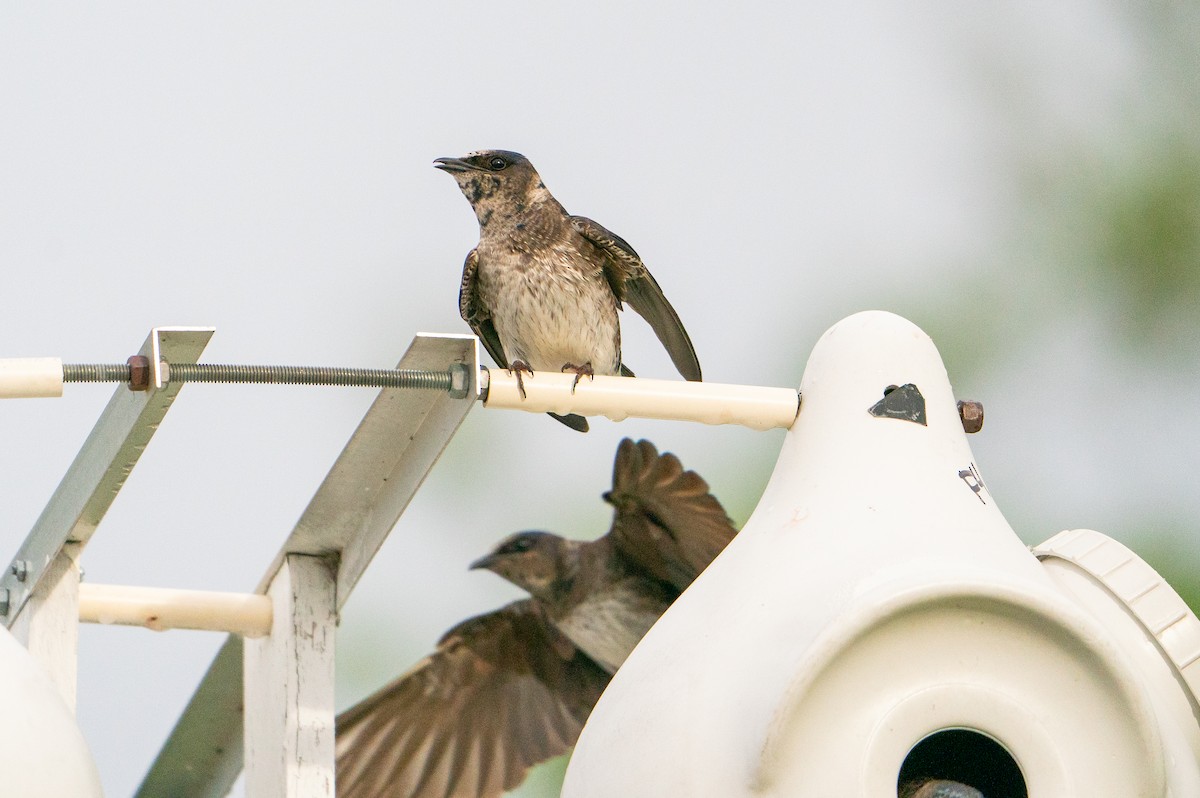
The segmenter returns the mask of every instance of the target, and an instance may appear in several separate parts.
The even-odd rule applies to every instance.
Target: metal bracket
[[[8,609],[0,613],[6,626],[11,627],[32,595],[39,587],[48,569],[69,541],[84,546],[91,537],[174,400],[180,386],[163,385],[155,369],[156,390],[133,392],[123,386],[118,388],[39,518],[9,565],[0,574],[0,590],[8,590]],[[152,331],[140,351],[157,362],[163,356],[186,362],[195,362],[214,332],[213,328],[177,327],[156,327]]]
[[[340,608],[476,400],[479,392],[478,340],[473,336],[419,334],[397,366],[404,369],[456,369],[466,383],[452,393],[390,389],[382,390],[313,497],[258,586],[257,593],[265,594],[285,563],[301,554],[325,558],[336,567],[334,609]],[[242,768],[244,750],[243,639],[233,634],[225,642],[139,788],[137,798],[167,795],[220,798],[226,795]]]

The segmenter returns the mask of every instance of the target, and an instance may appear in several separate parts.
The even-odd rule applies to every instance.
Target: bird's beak
[[[489,554],[476,560],[469,565],[469,570],[485,569],[490,570],[496,561],[496,556],[493,554]]]
[[[476,168],[462,159],[454,158],[443,158],[436,158],[433,165],[437,168],[447,172],[454,173],[475,170]]]

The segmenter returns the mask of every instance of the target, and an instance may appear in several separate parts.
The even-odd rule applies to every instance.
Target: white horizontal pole
[[[61,397],[63,392],[63,380],[62,361],[58,358],[0,358],[0,398],[28,398]]]
[[[174,628],[230,632],[249,637],[258,637],[270,633],[273,614],[271,599],[265,595],[95,584],[85,583],[79,584],[79,618],[81,622],[141,626],[158,631]]]
[[[692,421],[715,425],[736,424],[755,429],[790,428],[798,414],[800,397],[797,389],[605,376],[583,377],[572,392],[575,375],[538,371],[531,377],[527,372],[521,374],[526,396],[521,396],[515,375],[503,369],[489,369],[485,407],[519,409],[535,412],[574,413],[587,416],[603,415],[617,422],[629,417]]]

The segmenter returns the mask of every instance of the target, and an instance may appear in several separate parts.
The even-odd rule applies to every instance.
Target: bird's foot
[[[572,384],[571,391],[573,395],[577,386],[583,376],[594,377],[594,371],[592,363],[588,362],[581,365],[577,365],[569,363],[563,365],[561,370],[563,373],[574,372],[576,376]]]
[[[519,392],[522,399],[526,399],[527,395],[523,383],[522,372],[527,372],[530,378],[533,379],[533,371],[530,366],[523,361],[519,360],[515,360],[511,362],[507,372],[511,375],[515,375],[517,382]]]

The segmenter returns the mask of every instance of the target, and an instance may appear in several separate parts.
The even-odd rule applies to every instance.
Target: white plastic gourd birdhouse
[[[826,332],[812,353],[801,384],[802,405],[759,506],[736,539],[663,617],[620,669],[586,725],[567,773],[564,798],[609,798],[616,795],[894,798],[906,779],[949,778],[976,787],[988,798],[1200,796],[1200,712],[1196,699],[1200,623],[1156,573],[1121,545],[1093,531],[1067,531],[1031,552],[1014,534],[992,499],[968,446],[944,366],[930,338],[908,321],[887,313],[867,311],[844,320]]]
[[[54,685],[28,652],[7,629],[0,625],[0,794],[25,798],[102,798],[102,790],[94,761],[73,716]]]

